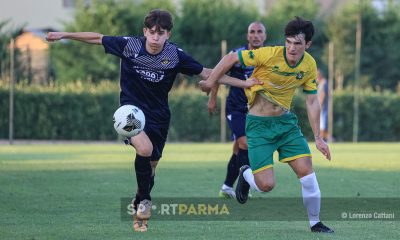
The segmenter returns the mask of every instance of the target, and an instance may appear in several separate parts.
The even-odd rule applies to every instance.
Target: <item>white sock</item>
[[[223,184],[221,188],[223,190],[234,189],[232,187],[228,186],[225,184]]]
[[[320,205],[321,201],[321,195],[318,183],[316,177],[315,173],[314,172],[310,174],[301,178],[300,181],[302,185],[302,193],[304,206],[306,207],[310,224],[310,226],[312,226],[319,222]]]
[[[245,179],[249,184],[251,189],[253,189],[259,192],[262,192],[257,186],[254,179],[254,176],[251,169],[249,168],[247,169],[243,172],[243,175]]]

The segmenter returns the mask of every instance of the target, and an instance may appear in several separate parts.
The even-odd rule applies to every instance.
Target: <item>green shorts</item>
[[[273,153],[277,150],[279,154],[279,162],[287,162],[302,157],[311,155],[309,147],[305,138],[301,132],[296,115],[290,112],[289,112],[280,116],[272,117],[256,116],[248,114],[246,118],[246,133],[250,165],[254,173],[256,173],[273,166]]]

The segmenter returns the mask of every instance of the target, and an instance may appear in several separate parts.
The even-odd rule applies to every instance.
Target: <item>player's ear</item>
[[[308,41],[306,44],[306,49],[307,49],[312,45],[312,41]]]
[[[171,31],[167,31],[167,39],[169,39],[171,37],[172,33]]]
[[[146,35],[147,29],[148,28],[143,28],[143,35]]]

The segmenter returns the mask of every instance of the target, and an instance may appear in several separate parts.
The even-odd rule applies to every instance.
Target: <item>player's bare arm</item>
[[[201,83],[200,85],[203,91],[208,92],[209,92],[211,88],[215,86],[219,80],[224,81],[226,80],[221,79],[224,74],[229,71],[229,70],[234,64],[239,62],[238,58],[237,53],[230,53],[223,57],[219,63],[215,66],[207,80]],[[232,85],[227,82],[218,82],[220,83]],[[228,81],[230,81],[229,78]]]
[[[217,82],[219,84],[223,84],[241,88],[249,88],[255,85],[263,85],[264,83],[256,78],[252,78],[245,81],[239,80],[241,79],[231,77],[226,75],[222,76]],[[210,84],[209,80],[203,80],[199,82],[202,91],[207,93],[208,94],[209,94],[211,90],[216,86],[218,85],[210,85]]]
[[[46,40],[50,42],[58,41],[59,40],[64,39],[68,39],[80,41],[91,44],[96,44],[101,45],[102,43],[102,39],[103,35],[99,33],[91,32],[49,32],[47,35]]]
[[[329,160],[331,160],[331,157],[329,148],[327,144],[322,138],[320,135],[319,124],[320,126],[320,105],[318,99],[317,94],[307,94],[306,99],[306,104],[308,117],[314,136],[317,149]]]
[[[227,75],[223,75],[218,79],[216,80],[217,84],[213,84],[212,87],[208,86],[210,76],[213,70],[212,69],[204,68],[202,72],[199,75],[203,80],[199,82],[199,84],[203,92],[205,92],[209,95],[208,108],[209,113],[212,114],[216,112],[217,108],[217,96],[219,85],[219,84],[223,84],[242,88],[249,88],[255,85],[261,85],[264,83],[255,78],[250,79],[246,81],[243,81],[237,78],[234,78]],[[227,71],[230,69],[229,67]],[[238,54],[233,54],[236,55]]]
[[[218,85],[216,85],[208,92],[207,92],[209,95],[209,100],[207,105],[208,111],[210,115],[214,114],[217,110],[217,101]],[[210,75],[212,71],[212,69],[207,68],[203,68],[203,70],[199,75],[201,79],[206,80]],[[200,85],[201,87],[201,84]]]

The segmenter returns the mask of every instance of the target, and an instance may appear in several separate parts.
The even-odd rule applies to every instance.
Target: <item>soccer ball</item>
[[[138,135],[144,129],[145,123],[145,118],[144,114],[141,109],[135,106],[131,105],[123,105],[116,110],[113,117],[114,127],[117,133],[122,136],[127,137],[132,137]]]

